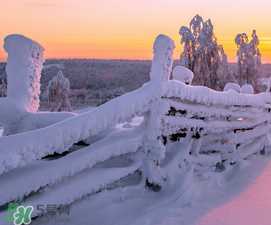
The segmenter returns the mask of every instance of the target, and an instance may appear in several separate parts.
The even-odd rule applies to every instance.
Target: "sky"
[[[216,37],[219,43],[223,45],[230,61],[235,61],[236,48],[234,40],[237,33],[245,32],[250,34],[253,29],[257,30],[261,43],[260,47],[263,57],[263,62],[271,63],[271,0],[161,0],[0,0],[0,19],[1,23],[0,36],[0,45],[3,46],[3,40],[6,35],[14,33],[22,34],[35,40],[44,46],[46,58],[93,58],[116,59],[152,59],[152,45],[156,36],[161,33],[168,35],[175,41],[176,47],[174,55],[177,60],[181,52],[180,38],[178,32],[180,27],[188,24],[194,15],[199,14],[206,19],[210,18],[214,24]],[[5,59],[6,55],[1,46],[0,51],[0,59]]]

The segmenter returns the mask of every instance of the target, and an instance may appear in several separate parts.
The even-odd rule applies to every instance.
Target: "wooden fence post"
[[[146,134],[144,140],[144,148],[145,156],[143,172],[146,179],[146,186],[150,188],[155,191],[159,191],[162,187],[162,183],[165,181],[165,177],[162,173],[160,166],[160,162],[164,159],[165,153],[165,147],[159,137],[161,137],[161,132],[160,128],[161,124],[160,110],[161,110],[160,104],[160,100],[162,95],[163,84],[169,80],[171,74],[173,62],[173,51],[175,47],[174,42],[168,37],[164,35],[159,35],[156,39],[154,43],[153,50],[153,58],[150,75],[151,84],[154,85],[153,88],[154,93],[150,93],[156,95],[156,100],[152,104],[151,109],[148,113],[145,118],[146,126]]]
[[[43,57],[43,53],[44,49],[41,45],[34,41],[21,35],[10,35],[5,38],[4,48],[8,54],[8,56],[6,68],[8,84],[7,89],[7,97],[15,102],[17,106],[23,110],[30,112],[34,112],[38,111],[39,106],[40,84],[42,65],[44,61]]]

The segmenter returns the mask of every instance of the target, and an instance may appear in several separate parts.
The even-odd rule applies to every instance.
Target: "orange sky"
[[[167,34],[175,40],[176,45],[175,58],[179,57],[181,49],[178,32],[180,26],[187,25],[192,17],[198,13],[206,19],[211,18],[214,24],[216,36],[225,49],[231,61],[234,61],[236,48],[233,41],[236,34],[242,32],[250,33],[252,29],[256,29],[261,40],[261,50],[264,62],[271,62],[271,0],[196,0],[190,1],[186,0],[0,0],[1,5],[0,14],[1,25],[0,34],[0,44],[3,45],[2,39],[8,34],[15,33],[23,34],[41,43],[46,49],[45,54],[47,58],[110,58],[133,59],[149,59],[152,55],[151,49],[154,38],[160,33]],[[6,57],[2,47],[0,53],[0,58]]]

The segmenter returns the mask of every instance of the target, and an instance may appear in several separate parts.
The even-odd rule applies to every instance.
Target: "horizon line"
[[[107,58],[83,57],[49,57],[44,59],[46,60],[44,61],[49,60],[97,60],[102,61],[100,60],[111,61],[152,61],[152,58]],[[232,64],[236,64],[237,62],[234,60],[230,60],[232,59],[228,60],[228,63]],[[271,60],[267,60],[266,62],[265,60],[261,63],[264,64],[271,64]],[[6,62],[7,60],[7,58],[0,58],[0,62]],[[172,60],[176,61],[180,60],[179,58],[175,58]]]

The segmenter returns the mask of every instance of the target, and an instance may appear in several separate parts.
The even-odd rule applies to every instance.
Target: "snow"
[[[251,179],[251,175],[247,172],[244,171],[250,179],[250,183],[241,194],[232,199],[224,204],[220,204],[215,208],[211,210],[205,215],[200,220],[196,225],[255,225],[255,224],[268,225],[270,224],[270,219],[271,197],[269,187],[270,189],[271,173],[270,175],[271,167],[270,163],[268,163],[264,170],[258,177]]]
[[[239,85],[235,83],[230,82],[226,84],[223,90],[223,91],[227,92],[225,91],[231,91],[229,90],[234,91],[236,92],[239,93],[241,92],[241,89]]]
[[[163,92],[163,96],[168,98],[173,97],[178,97],[182,100],[188,100],[193,102],[198,103],[209,105],[217,105],[232,106],[236,105],[241,106],[249,106],[260,107],[265,108],[266,104],[271,104],[271,95],[268,93],[261,93],[253,95],[245,95],[231,91],[223,92],[213,90],[203,86],[190,86],[174,80],[171,80],[164,84]]]
[[[188,85],[191,85],[192,83],[192,82],[194,75],[192,71],[183,66],[176,66],[173,70],[172,76],[174,80],[177,80],[182,82]]]
[[[13,133],[17,130],[17,126],[23,118],[27,113],[25,112],[17,106],[17,105],[13,100],[13,99],[2,97],[4,98],[0,98],[0,123],[4,128],[4,135],[11,133]]]
[[[122,225],[175,225],[179,224],[192,225],[236,225],[236,221],[241,222],[237,225],[252,225],[259,224],[268,225],[269,219],[270,201],[268,191],[269,186],[265,184],[270,181],[270,165],[266,167],[267,162],[270,158],[266,160],[262,159],[255,159],[247,165],[243,167],[237,167],[232,171],[225,174],[225,179],[221,180],[217,177],[213,176],[213,180],[197,179],[192,179],[188,176],[178,180],[172,189],[156,193],[148,191],[143,188],[142,184],[118,188],[114,190],[102,192],[87,197],[71,206],[71,214],[64,219],[58,216],[41,218],[31,223],[34,225],[70,225],[74,224],[79,225],[83,225],[87,224],[92,225],[100,224],[107,225],[115,224]],[[241,200],[237,197],[240,193]],[[176,152],[182,152],[180,148]]]
[[[175,48],[175,45],[173,40],[167,36],[165,35],[160,34],[155,40],[153,47],[153,58],[150,76],[151,81],[157,82],[160,83],[163,81],[165,81],[169,80],[171,73],[173,62],[173,52]]]
[[[252,85],[248,84],[244,84],[241,88],[241,91],[240,92],[244,94],[254,94],[254,89]]]
[[[34,217],[41,214],[36,210],[38,205],[46,205],[50,204],[63,205],[67,205],[75,201],[80,199],[84,196],[95,193],[103,189],[110,184],[123,178],[134,173],[138,168],[137,164],[132,166],[123,168],[113,168],[109,169],[101,168],[92,169],[91,171],[88,170],[84,171],[76,176],[66,180],[64,182],[57,184],[52,188],[47,188],[46,192],[40,194],[32,197],[26,201],[25,201],[20,204],[25,205],[30,205],[34,207],[34,210],[32,216]],[[6,221],[1,219],[0,225],[6,225]],[[1,218],[4,218],[4,212],[0,213]]]
[[[43,53],[44,49],[41,45],[34,41],[21,35],[16,34],[7,36],[4,41],[4,48],[8,54],[6,70],[7,74],[8,85],[7,90],[7,96],[15,101],[17,106],[24,110],[31,112],[36,112],[39,107],[40,83],[42,65],[44,61],[43,57]]]
[[[0,178],[1,187],[0,194],[0,206],[10,201],[20,199],[25,196],[34,191],[38,191],[42,187],[49,185],[52,185],[64,179],[64,178],[72,176],[86,169],[92,168],[96,164],[107,160],[111,158],[129,153],[136,153],[142,145],[142,131],[134,128],[132,129],[126,129],[122,131],[117,130],[101,140],[96,142],[90,146],[71,153],[65,157],[56,160],[48,161],[37,161],[28,165],[25,167],[16,169],[4,174]],[[16,188],[20,185],[20,189]],[[35,182],[31,181],[35,180]]]

